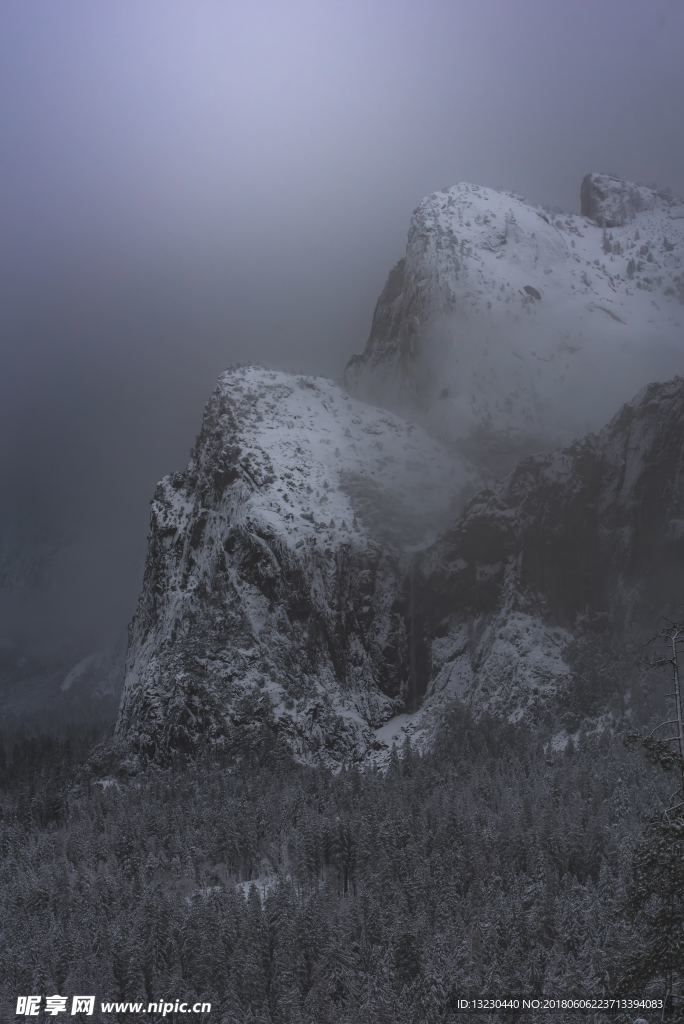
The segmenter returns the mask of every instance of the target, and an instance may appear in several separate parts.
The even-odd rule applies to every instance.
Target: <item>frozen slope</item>
[[[352,392],[371,400],[419,413],[432,432],[452,440],[506,437],[514,448],[564,440],[598,426],[647,379],[670,376],[684,366],[684,206],[665,194],[604,175],[588,175],[582,186],[582,210],[591,216],[547,213],[511,194],[463,183],[427,196],[412,215],[405,256],[392,271],[377,305],[366,350],[347,364],[346,381]]]
[[[248,742],[252,731],[276,730],[298,757],[336,762],[363,755],[374,742],[374,729],[396,714],[418,705],[428,678],[416,637],[422,634],[413,600],[413,567],[420,552],[434,541],[437,531],[453,518],[469,473],[421,430],[388,413],[355,401],[330,381],[242,366],[224,374],[206,408],[202,428],[186,471],[161,480],[153,501],[148,554],[143,589],[132,626],[118,730],[140,751],[163,757],[211,743],[229,747]]]

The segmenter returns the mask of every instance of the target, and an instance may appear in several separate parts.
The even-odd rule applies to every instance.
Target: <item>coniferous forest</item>
[[[679,781],[676,759],[613,735],[584,735],[555,752],[533,731],[472,714],[456,703],[445,716],[432,752],[419,756],[408,743],[393,751],[386,771],[345,769],[337,773],[295,765],[272,729],[255,730],[229,761],[134,768],[109,741],[92,737],[6,737],[0,769],[0,969],[2,1006],[13,1006],[17,992],[92,992],[109,999],[181,999],[212,1001],[211,1021],[222,1024],[442,1024],[459,1019],[459,998],[544,996],[661,998],[684,981],[684,818],[661,810]],[[522,1015],[514,1009],[468,1013],[469,1020],[657,1020],[663,1011],[629,1010],[607,1014],[576,1010]],[[683,1010],[669,1006],[665,1020],[681,1020]]]

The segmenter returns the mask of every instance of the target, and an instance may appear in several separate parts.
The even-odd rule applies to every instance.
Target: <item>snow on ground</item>
[[[253,879],[240,882],[235,885],[235,890],[245,898],[248,897],[252,889],[256,890],[262,902],[277,886],[280,880],[277,875],[263,875]]]
[[[106,776],[95,780],[94,785],[99,786],[104,791],[111,789],[118,791],[122,788],[118,780],[110,776]]]
[[[417,714],[405,713],[393,717],[382,726],[375,730],[375,736],[377,741],[390,749],[394,745],[400,746],[403,742],[406,736],[410,735],[411,729],[410,727],[415,723]]]

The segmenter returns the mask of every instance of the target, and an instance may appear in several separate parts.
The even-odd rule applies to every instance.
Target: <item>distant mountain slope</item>
[[[28,732],[50,733],[75,728],[111,728],[116,718],[123,680],[124,646],[94,651],[74,662],[66,653],[45,655],[19,646],[12,639],[0,637],[0,732],[8,734]]]
[[[411,217],[406,253],[390,274],[377,304],[365,352],[350,359],[345,380],[353,394],[419,415],[433,433],[453,441],[507,439],[510,452],[561,441],[598,426],[647,379],[666,378],[684,367],[684,204],[663,193],[604,175],[587,175],[582,186],[582,215],[552,215],[512,194],[463,183],[425,197]]]
[[[229,744],[233,736],[267,720],[298,755],[338,761],[362,754],[374,741],[374,729],[398,712],[418,706],[427,679],[413,640],[419,629],[412,589],[412,565],[417,555],[456,514],[454,506],[472,474],[423,431],[391,414],[353,400],[330,381],[243,366],[224,374],[206,409],[202,428],[186,472],[163,479],[155,494],[143,591],[132,627],[118,731],[140,749],[160,756],[212,742]]]
[[[585,694],[577,708],[603,707],[612,686],[626,692],[628,680],[619,680],[620,665],[609,666],[611,650],[655,632],[663,615],[682,620],[684,608],[684,377],[667,383],[650,385],[624,406],[607,427],[562,451],[524,459],[504,483],[473,498],[456,528],[447,532],[422,560],[418,590],[432,638],[432,682],[427,693],[428,702],[448,690],[475,705],[515,718],[534,718],[559,708],[580,684],[596,690]],[[579,642],[594,645],[588,680],[581,680],[567,652]],[[637,671],[633,656],[627,672]]]

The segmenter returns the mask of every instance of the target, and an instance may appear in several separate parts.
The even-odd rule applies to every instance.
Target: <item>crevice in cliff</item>
[[[417,552],[411,556],[408,566],[407,577],[407,680],[405,698],[405,710],[414,711],[420,707],[426,690],[429,672],[429,660],[424,627],[424,611],[422,607],[418,575],[420,556]]]

